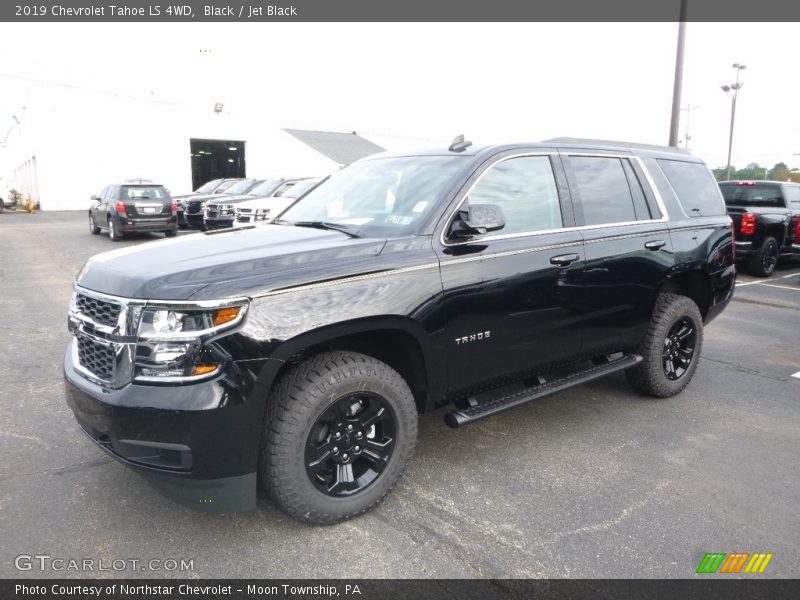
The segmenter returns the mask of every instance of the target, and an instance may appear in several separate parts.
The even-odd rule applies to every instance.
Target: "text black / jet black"
[[[735,272],[731,224],[719,189],[705,164],[684,151],[609,142],[562,140],[474,149],[463,141],[446,150],[370,156],[340,171],[283,212],[275,224],[197,235],[92,258],[78,276],[68,318],[72,338],[64,362],[67,399],[83,430],[106,451],[145,474],[165,494],[199,508],[234,511],[254,507],[258,485],[287,513],[311,523],[332,523],[364,512],[381,500],[398,479],[415,446],[417,413],[451,405],[445,421],[454,428],[583,382],[624,370],[632,386],[644,394],[664,398],[685,389],[698,365],[705,325],[723,310],[734,292]]]

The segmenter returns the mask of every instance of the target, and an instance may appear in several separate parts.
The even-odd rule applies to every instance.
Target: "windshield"
[[[214,179],[204,184],[195,190],[195,193],[210,193],[221,183],[222,179]]]
[[[261,181],[253,179],[245,179],[235,183],[225,190],[225,193],[233,195],[238,194],[243,194],[247,193],[256,185]]]
[[[291,224],[299,222],[323,222],[345,227],[351,232],[368,237],[388,237],[407,234],[413,231],[434,206],[448,183],[465,163],[462,156],[420,156],[416,157],[393,157],[357,162],[333,175],[323,184],[311,191],[280,216],[280,220]]]
[[[287,188],[276,191],[275,195],[277,196],[291,198],[298,198],[307,192],[322,180],[318,178],[311,179],[307,179],[294,182],[290,184],[286,184]]]
[[[267,180],[260,183],[248,192],[250,195],[265,196],[271,196],[276,189],[280,186],[282,180]]]
[[[783,207],[785,206],[780,187],[774,184],[745,183],[747,184],[727,184],[719,185],[727,206],[754,207]]]

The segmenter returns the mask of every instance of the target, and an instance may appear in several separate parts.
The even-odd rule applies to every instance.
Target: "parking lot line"
[[[791,375],[791,377],[797,378],[800,379],[800,371],[797,372]]]
[[[793,287],[767,283],[762,283],[762,285],[775,288],[791,290],[796,291],[800,291],[800,288]]]

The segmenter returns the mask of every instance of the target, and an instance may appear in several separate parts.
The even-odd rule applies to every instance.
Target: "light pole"
[[[689,151],[689,143],[691,139],[690,134],[690,117],[691,111],[701,107],[697,105],[688,105],[685,107],[680,109],[680,111],[686,111],[687,115],[686,125],[685,142],[685,149]]]
[[[720,86],[722,90],[731,96],[731,114],[729,138],[729,142],[726,179],[730,181],[731,173],[731,164],[732,144],[734,127],[736,103],[738,92],[744,84],[739,82],[740,71],[745,69],[746,65],[735,63],[731,66],[736,70],[736,80],[733,84]]]

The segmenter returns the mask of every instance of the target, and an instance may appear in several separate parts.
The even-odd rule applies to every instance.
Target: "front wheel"
[[[417,415],[414,397],[404,379],[391,367],[369,356],[351,352],[329,352],[315,356],[294,368],[279,381],[269,398],[263,435],[260,467],[261,485],[282,509],[295,518],[314,524],[331,524],[364,513],[382,500],[399,478],[414,449],[417,429]]]
[[[166,237],[173,237],[177,236],[177,229],[173,230],[167,230],[164,232]]]
[[[674,294],[659,294],[647,333],[637,349],[643,358],[642,363],[626,371],[626,376],[630,384],[641,393],[658,398],[670,397],[682,391],[690,382],[698,365],[703,339],[703,323],[701,314],[695,302],[688,297]]]
[[[89,217],[89,229],[91,234],[96,235],[100,233],[100,227],[97,226],[95,222],[92,214],[90,212]]]

